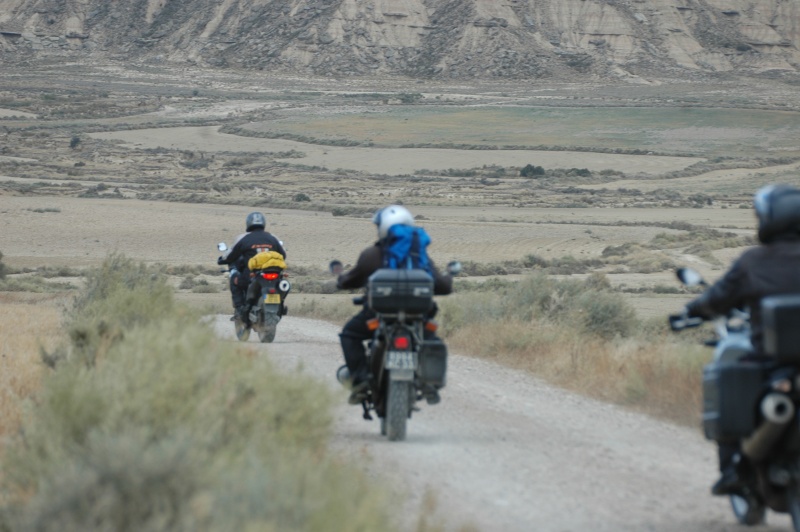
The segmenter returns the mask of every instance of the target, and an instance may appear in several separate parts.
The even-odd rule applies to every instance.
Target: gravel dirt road
[[[249,343],[289,371],[303,371],[318,377],[342,395],[340,405],[335,408],[333,450],[357,461],[368,474],[389,483],[396,494],[409,497],[397,518],[403,530],[413,529],[427,492],[437,500],[435,515],[429,516],[451,530],[516,531],[717,531],[753,530],[736,525],[726,499],[712,497],[708,490],[716,475],[715,446],[704,440],[699,430],[676,426],[553,387],[529,375],[474,358],[450,354],[448,381],[441,404],[431,407],[424,404],[409,422],[407,441],[391,443],[379,435],[378,421],[362,421],[360,408],[346,405],[346,394],[333,377],[341,359],[337,326],[319,321],[288,316],[280,323],[274,343],[261,346],[251,338]],[[769,512],[768,527],[759,527],[758,531],[791,529],[788,517]],[[221,337],[234,338],[228,316],[217,316],[216,327]]]

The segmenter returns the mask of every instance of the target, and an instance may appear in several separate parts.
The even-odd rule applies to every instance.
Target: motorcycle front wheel
[[[748,526],[754,526],[764,523],[766,510],[764,503],[753,493],[746,494],[736,494],[730,496],[730,501],[733,512],[740,524]]]
[[[249,339],[250,333],[251,328],[243,321],[237,317],[234,322],[235,332],[236,336],[239,341],[245,342]]]
[[[407,422],[408,417],[412,383],[405,381],[396,381],[389,379],[387,383],[388,388],[387,393],[387,400],[385,416],[386,424],[386,434],[390,441],[401,441],[405,439]]]

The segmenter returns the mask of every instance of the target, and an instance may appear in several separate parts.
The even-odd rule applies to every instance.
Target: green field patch
[[[762,156],[768,151],[788,156],[800,156],[800,118],[797,113],[746,109],[684,108],[595,108],[503,107],[455,108],[440,106],[377,106],[371,108],[349,109],[321,114],[293,114],[293,110],[279,112],[280,119],[247,124],[244,128],[257,133],[287,134],[320,139],[344,139],[357,143],[391,147],[431,145],[438,146],[446,143],[493,147],[524,146],[559,146],[572,148],[607,149],[613,148],[649,150],[661,154],[670,153],[688,155],[719,155]]]

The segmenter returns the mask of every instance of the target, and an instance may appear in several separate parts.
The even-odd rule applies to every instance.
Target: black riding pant
[[[354,383],[362,382],[368,378],[369,372],[366,362],[366,351],[364,342],[372,338],[375,332],[368,330],[367,321],[377,316],[374,312],[365,307],[361,311],[350,319],[345,325],[340,335],[340,339],[346,364]]]
[[[718,442],[718,449],[719,467],[720,471],[723,471],[734,464],[734,458],[736,454],[740,452],[740,446],[738,442],[731,443],[727,442]]]
[[[232,303],[235,310],[245,305],[247,290],[250,283],[249,274],[246,274],[239,272],[229,277],[229,285],[232,298]]]

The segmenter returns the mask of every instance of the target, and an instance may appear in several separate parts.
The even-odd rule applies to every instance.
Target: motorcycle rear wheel
[[[763,502],[753,493],[730,495],[730,501],[733,512],[740,524],[748,526],[755,526],[763,523],[765,519],[766,508]]]
[[[274,340],[276,333],[276,325],[265,325],[258,332],[259,339],[261,343],[270,343]]]
[[[385,417],[386,423],[386,435],[390,441],[403,441],[406,437],[406,429],[409,410],[411,383],[406,381],[394,381],[390,379],[387,384],[388,388],[387,393],[387,401]]]

